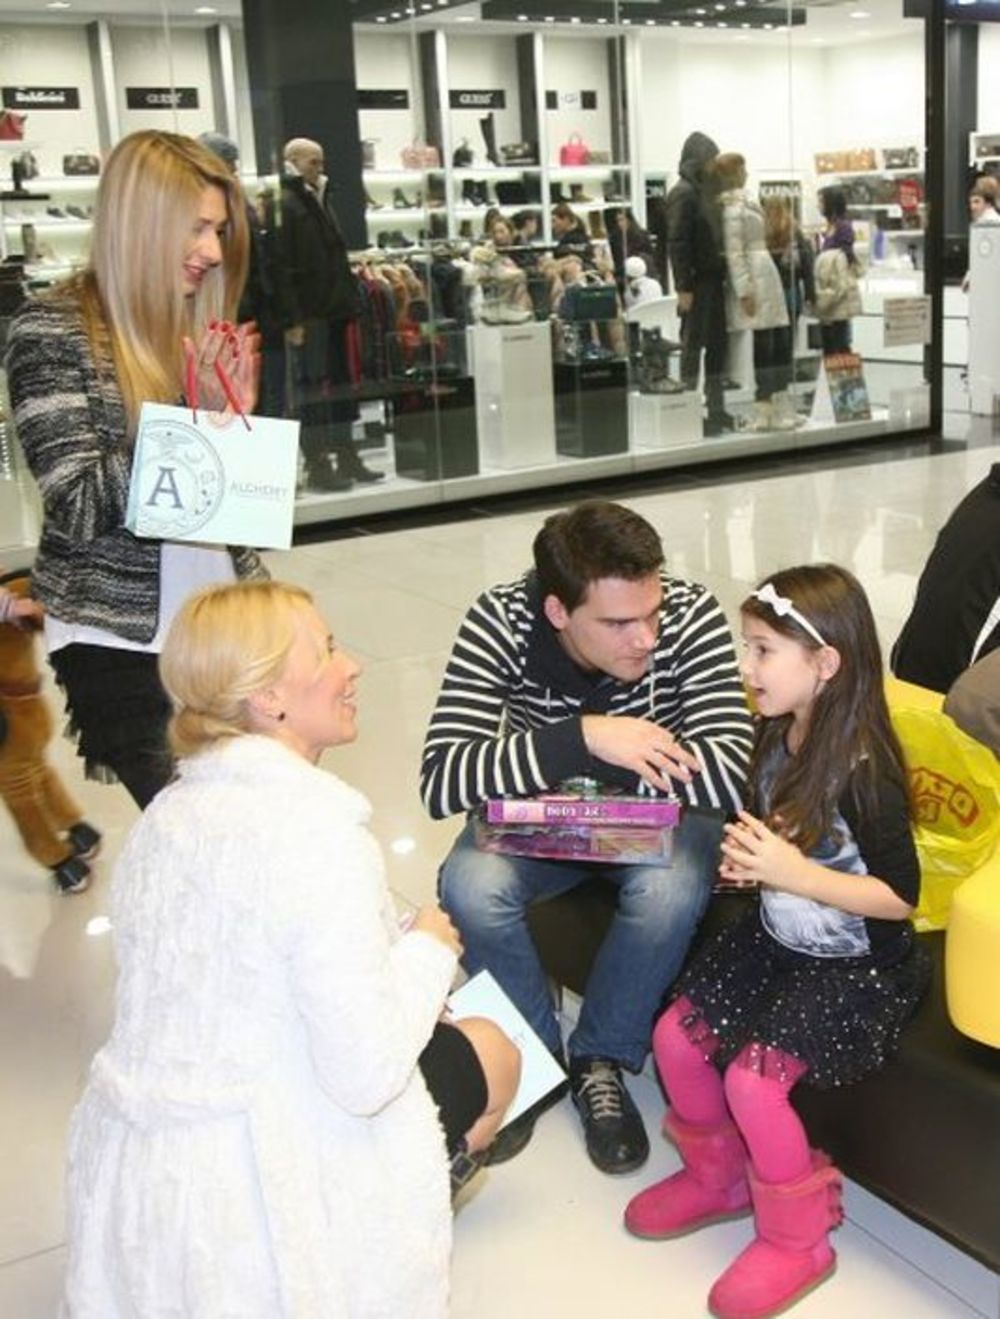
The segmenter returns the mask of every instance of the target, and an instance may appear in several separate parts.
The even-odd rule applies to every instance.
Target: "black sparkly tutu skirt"
[[[895,1051],[901,1031],[919,1003],[930,977],[930,961],[907,925],[901,958],[883,966],[873,956],[821,958],[791,950],[776,941],[762,925],[758,905],[740,921],[717,934],[675,984],[675,998],[686,997],[694,1007],[682,1023],[692,1042],[705,1047],[705,1056],[723,1071],[735,1059],[766,1072],[774,1061],[780,1072],[782,1055],[791,1055],[809,1067],[801,1082],[821,1088],[850,1084],[879,1069]]]

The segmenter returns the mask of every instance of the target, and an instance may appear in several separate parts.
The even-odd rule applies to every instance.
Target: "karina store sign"
[[[4,108],[26,111],[44,110],[80,109],[79,89],[75,87],[25,86],[3,86],[2,91],[2,103]]]

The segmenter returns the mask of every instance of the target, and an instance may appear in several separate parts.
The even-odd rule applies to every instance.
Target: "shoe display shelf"
[[[576,166],[548,166],[547,177],[553,205],[562,200],[577,212],[585,213],[619,205],[631,205],[630,200],[624,187],[629,178],[630,166],[622,163],[596,164]]]
[[[378,229],[401,227],[417,229],[425,225],[429,211],[444,208],[443,195],[438,206],[428,206],[429,178],[434,175],[441,177],[442,171],[432,171],[401,169],[372,169],[363,171],[363,181],[367,203],[365,217],[368,224]]]

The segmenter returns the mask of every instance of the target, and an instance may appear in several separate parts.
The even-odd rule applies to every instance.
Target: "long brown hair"
[[[160,131],[141,131],[124,138],[109,156],[99,184],[89,263],[84,270],[53,293],[78,305],[97,362],[111,362],[124,400],[130,435],[134,432],[143,401],[174,402],[182,391],[183,336],[197,338],[211,319],[234,319],[245,279],[249,244],[244,198],[239,184],[219,158],[192,138]],[[182,265],[202,193],[210,185],[224,193],[228,218],[221,238],[222,264],[207,272],[197,293],[185,297],[181,280]]]
[[[795,244],[796,229],[791,200],[781,196],[768,196],[761,201],[765,222],[765,241],[770,252],[776,256],[791,252]]]
[[[877,784],[890,780],[907,792],[904,756],[892,727],[884,692],[882,658],[874,620],[864,589],[852,574],[833,563],[792,567],[764,579],[802,615],[840,656],[840,667],[813,700],[805,737],[796,755],[788,759],[773,787],[770,816],[781,816],[783,828],[803,851],[809,851],[831,828],[838,801],[849,777],[853,777],[858,813],[871,818],[877,811]],[[785,741],[792,714],[761,719],[750,768],[752,807],[759,814],[759,770]],[[741,604],[741,612],[811,650],[820,650],[819,642],[789,614],[780,614],[752,594]]]

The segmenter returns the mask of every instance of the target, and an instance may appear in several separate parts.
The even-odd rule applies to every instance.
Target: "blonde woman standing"
[[[316,764],[324,750],[352,743],[357,735],[360,666],[334,639],[306,592],[277,582],[247,582],[200,591],[182,607],[165,641],[160,667],[176,711],[170,730],[179,776],[145,811],[124,843],[110,897],[119,971],[111,1036],[95,1058],[71,1127],[68,1185],[68,1251],[64,1319],[445,1319],[451,1234],[448,1156],[486,1149],[517,1086],[521,1061],[515,1046],[491,1023],[475,1017],[453,1025],[441,1018],[462,945],[439,906],[420,908],[404,933],[397,922],[378,845],[367,827],[372,808],[357,790]]]
[[[752,428],[763,432],[773,426],[773,396],[786,388],[791,366],[786,335],[778,333],[789,326],[789,317],[780,277],[766,243],[764,214],[758,202],[745,192],[747,174],[744,156],[737,153],[722,153],[707,167],[719,190],[725,255],[727,266],[727,323],[730,331],[753,330],[755,397]]]
[[[190,138],[147,130],[127,136],[111,153],[100,180],[89,263],[82,272],[27,306],[12,323],[7,359],[8,381],[17,433],[42,497],[44,519],[33,574],[34,592],[46,609],[45,640],[91,778],[119,779],[142,808],[169,779],[173,768],[164,742],[169,705],[156,672],[157,655],[172,617],[189,591],[212,582],[266,575],[256,553],[136,539],[124,526],[135,434],[142,402],[179,403],[185,389],[185,339],[205,368],[219,356],[247,413],[255,401],[259,359],[250,326],[233,335],[220,332],[218,322],[234,319],[246,272],[248,243],[244,201],[238,183],[216,156]],[[201,372],[201,405],[221,406],[214,377]]]

